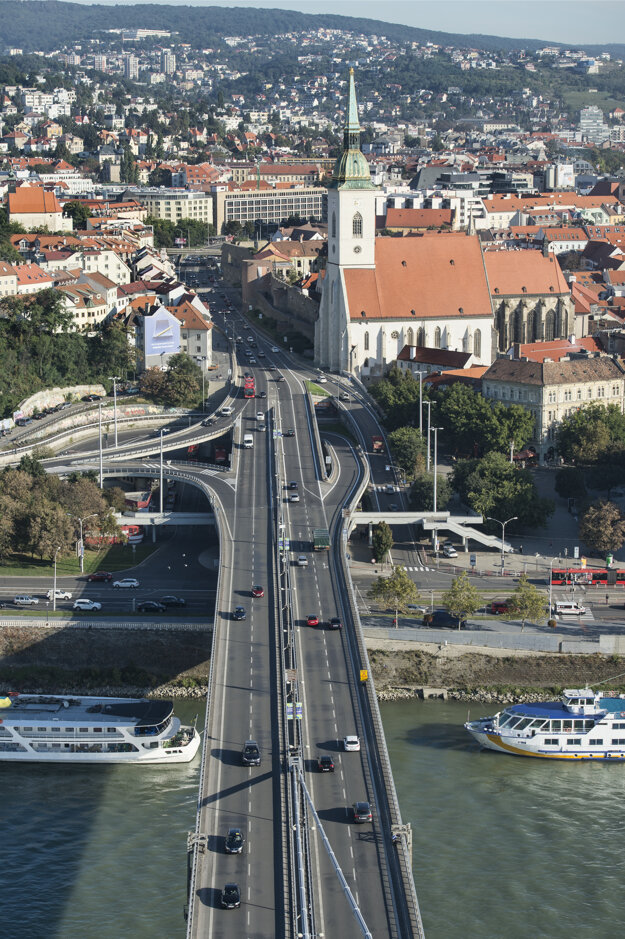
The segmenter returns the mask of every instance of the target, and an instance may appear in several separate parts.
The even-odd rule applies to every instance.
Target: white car
[[[47,600],[53,600],[55,596],[57,600],[71,600],[73,595],[72,592],[58,588],[54,591],[53,589],[48,590],[47,595]]]
[[[457,552],[453,546],[445,544],[443,547],[443,555],[448,558],[457,558],[458,556]]]
[[[281,350],[277,347],[273,346],[271,349],[271,352],[274,353],[279,353],[280,351]]]
[[[328,379],[324,376],[318,376],[316,380],[317,382],[322,384],[327,382]]]
[[[20,606],[25,606],[36,605],[39,603],[39,599],[37,597],[33,597],[29,595],[19,595],[14,598],[13,604]]]
[[[135,588],[139,587],[139,581],[133,578],[126,578],[114,582],[113,585],[114,588]]]
[[[73,608],[74,610],[83,611],[97,611],[101,610],[101,603],[87,598],[78,598],[74,601]]]
[[[360,751],[361,747],[359,737],[354,735],[350,735],[345,737],[343,741],[344,749],[346,751]]]

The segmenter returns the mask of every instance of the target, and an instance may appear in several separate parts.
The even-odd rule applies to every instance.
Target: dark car
[[[225,852],[228,854],[240,854],[243,852],[244,844],[244,839],[241,830],[238,828],[230,828],[225,838]]]
[[[340,630],[343,624],[340,618],[336,617],[332,617],[329,621],[329,628],[333,630]]]
[[[252,740],[247,740],[243,747],[241,757],[243,766],[259,766],[261,763],[261,756],[259,747],[256,741]]]
[[[233,613],[233,619],[239,621],[246,619],[246,612],[245,608],[241,606],[237,606]]]
[[[87,580],[89,582],[108,582],[112,581],[113,577],[112,573],[104,571],[98,571],[88,575]]]
[[[182,607],[186,606],[186,600],[175,596],[165,596],[160,598],[160,603],[168,607]]]
[[[353,819],[355,823],[363,823],[372,821],[372,813],[370,803],[366,802],[356,802],[353,806]]]
[[[235,883],[227,883],[221,892],[220,897],[221,906],[225,909],[235,909],[240,907],[241,903],[241,895],[239,886]]]
[[[290,490],[297,490],[298,488],[298,482],[296,481],[290,481],[286,487]]]
[[[149,600],[145,600],[137,604],[137,612],[162,612],[166,611],[167,607],[162,603],[157,601]]]
[[[423,625],[432,628],[458,628],[458,619],[452,615],[446,610],[435,610],[431,613],[425,614],[423,618]],[[460,628],[466,627],[466,619],[460,620]]]
[[[318,760],[318,767],[319,771],[324,772],[334,772],[335,768],[333,758],[329,755],[321,755]]]
[[[23,418],[18,418],[15,422],[17,426],[21,427],[26,426],[32,422],[32,418],[30,417],[21,417]]]
[[[262,390],[257,393],[257,398],[264,399],[267,397],[266,391]]]
[[[81,400],[85,402],[93,402],[101,400],[101,396],[96,394],[89,394],[82,397]]]
[[[205,427],[210,426],[216,421],[213,417],[210,417],[205,419],[201,422],[201,425]]]
[[[294,429],[290,428],[284,431],[283,432],[283,436],[286,437],[295,437],[295,433]]]

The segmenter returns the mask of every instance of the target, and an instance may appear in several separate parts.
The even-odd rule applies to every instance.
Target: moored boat
[[[625,696],[597,692],[590,688],[564,690],[560,701],[517,704],[509,706],[493,716],[465,722],[465,728],[483,748],[516,755],[547,759],[625,761]]]
[[[77,763],[129,763],[154,764],[190,762],[196,754],[201,742],[195,726],[183,726],[174,715],[172,702],[146,699],[85,696],[25,694],[11,693],[0,697],[0,760]]]

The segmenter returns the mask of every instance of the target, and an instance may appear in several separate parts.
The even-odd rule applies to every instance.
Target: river
[[[383,705],[382,712],[403,818],[412,823],[414,872],[427,939],[611,939],[621,934],[625,917],[619,886],[624,881],[625,766],[543,762],[480,751],[461,726],[467,715],[466,706],[455,703],[414,701]],[[0,870],[2,934],[15,939],[171,939],[184,936],[183,910],[186,884],[186,834],[194,825],[199,767],[199,759],[190,766],[84,768],[0,763],[2,854]],[[176,702],[176,713],[187,722],[199,708],[195,703]],[[472,717],[485,712],[482,706],[472,706]]]

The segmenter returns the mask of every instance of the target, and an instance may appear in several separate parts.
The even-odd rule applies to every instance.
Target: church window
[[[364,333],[364,349],[365,351],[369,351],[369,333],[368,331]]]
[[[353,236],[357,238],[362,238],[363,232],[363,222],[362,217],[360,213],[356,213],[353,217],[353,222],[352,226],[353,230]]]
[[[336,214],[334,211],[332,214],[332,222],[331,233],[333,238],[336,238]]]
[[[478,328],[474,333],[473,342],[473,350],[475,356],[480,357],[481,355],[481,332]]]
[[[392,331],[391,336],[391,338],[397,340],[399,337],[399,333],[396,331]]]
[[[551,311],[546,315],[545,326],[545,341],[553,341],[555,337],[555,316],[553,311]]]
[[[407,329],[406,340],[407,345],[412,346],[414,345],[414,333],[412,328],[411,327]]]
[[[435,330],[434,337],[434,347],[440,349],[441,347],[441,329],[437,326]]]
[[[422,327],[420,327],[417,332],[417,346],[421,347],[425,346],[425,329]]]

